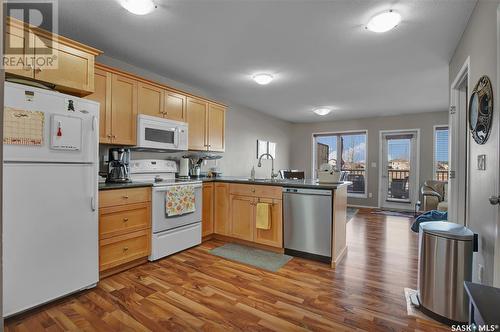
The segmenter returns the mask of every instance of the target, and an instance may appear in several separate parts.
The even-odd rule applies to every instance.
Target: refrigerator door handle
[[[92,130],[95,131],[96,131],[97,125],[97,120],[96,116],[93,116],[92,121]]]
[[[93,197],[91,197],[91,210],[94,211],[96,210],[96,205],[95,198]]]

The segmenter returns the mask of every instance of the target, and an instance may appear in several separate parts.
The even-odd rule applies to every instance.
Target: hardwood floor
[[[206,251],[224,243],[216,241],[208,241],[197,247],[156,262],[143,265],[102,280],[97,287],[5,321],[5,331],[61,331],[65,330],[104,331],[189,331],[202,330],[211,331],[234,330],[257,331],[301,331],[305,330],[330,331],[450,331],[447,327],[407,317],[403,287],[416,288],[417,258],[417,235],[409,231],[410,219],[403,217],[395,217],[371,214],[369,210],[362,210],[347,224],[348,252],[344,260],[334,271],[325,264],[294,258],[276,274],[226,260],[210,254]]]

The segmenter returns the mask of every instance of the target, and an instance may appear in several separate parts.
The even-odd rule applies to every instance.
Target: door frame
[[[384,208],[383,201],[382,185],[383,159],[383,138],[384,134],[397,133],[403,133],[407,132],[416,133],[416,175],[415,180],[417,188],[416,188],[411,199],[412,202],[417,202],[419,199],[419,192],[418,187],[420,184],[420,136],[421,138],[420,128],[415,128],[413,129],[384,130],[379,130],[379,156],[378,193],[378,205],[380,208]],[[412,211],[414,210],[414,205],[410,203],[410,209],[405,209],[398,205],[396,202],[394,207],[390,206],[389,208]]]
[[[497,207],[496,217],[497,221],[495,250],[493,271],[494,273],[493,280],[493,286],[500,287],[500,214]],[[500,13],[500,4],[497,8],[497,27],[496,25],[497,33],[497,74],[496,95],[500,97],[500,87],[498,83],[500,76]],[[497,115],[496,120],[499,124],[498,128],[500,128],[500,119]],[[497,143],[500,148],[500,135],[498,135],[498,141]],[[499,177],[499,183],[497,184],[497,188],[500,188],[500,175]],[[498,106],[495,106],[494,112],[498,110]]]
[[[465,114],[463,114],[463,109],[460,102],[463,92],[461,88],[465,82],[467,85],[467,89],[470,89],[470,79],[471,65],[469,56],[465,61],[450,87],[449,133],[449,147],[450,165],[449,169],[450,173],[448,184],[449,191],[448,200],[448,208],[449,220],[454,220],[458,223],[467,226],[469,218],[469,201],[467,193],[470,176],[468,168],[469,152],[469,147],[470,141],[466,135],[460,135],[461,132],[468,132],[467,113],[467,105],[468,95],[465,96]],[[465,158],[460,158],[459,150],[465,151]],[[453,180],[458,189],[454,189],[449,180]],[[459,206],[463,206],[465,210],[460,213]],[[459,164],[458,160],[464,160],[465,162]],[[455,139],[456,135],[458,138],[458,143]],[[456,157],[457,161],[453,161]]]

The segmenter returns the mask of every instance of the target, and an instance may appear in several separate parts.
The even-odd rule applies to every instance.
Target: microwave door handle
[[[177,127],[175,128],[174,139],[174,144],[177,149],[179,146],[179,128]]]

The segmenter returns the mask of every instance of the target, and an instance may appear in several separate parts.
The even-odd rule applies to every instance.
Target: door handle
[[[500,203],[500,196],[496,195],[493,195],[489,197],[489,201],[491,205],[499,205]]]

